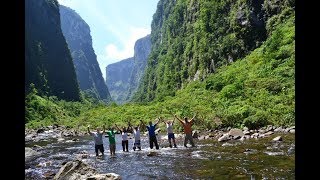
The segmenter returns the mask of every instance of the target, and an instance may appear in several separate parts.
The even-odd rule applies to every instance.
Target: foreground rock
[[[121,179],[120,175],[113,173],[109,173],[105,174],[99,174],[88,177],[87,180],[119,180]]]
[[[31,161],[32,160],[36,158],[40,155],[40,153],[28,147],[25,147],[25,162]]]
[[[151,156],[157,156],[159,154],[157,152],[152,151],[146,155],[150,157]]]
[[[121,179],[120,175],[119,175],[112,173],[102,174],[98,174],[96,170],[94,168],[80,160],[73,160],[75,161],[70,161],[68,162],[62,167],[60,169],[53,179],[58,180],[79,180],[77,179],[84,180],[117,180]]]

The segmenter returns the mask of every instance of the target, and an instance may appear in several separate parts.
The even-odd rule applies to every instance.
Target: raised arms
[[[90,130],[90,126],[88,124],[87,129],[89,134],[91,135],[92,133]]]
[[[196,113],[190,121],[191,122],[193,122],[195,117],[196,117],[197,113]]]
[[[115,124],[115,126],[118,130],[118,132],[119,130],[121,134],[122,130]]]
[[[146,127],[144,122],[141,120],[140,121],[140,125],[141,129],[144,129]]]
[[[178,117],[175,115],[174,116],[175,118],[179,120],[182,124],[184,124],[183,120]]]
[[[158,117],[156,123],[153,125],[156,125],[160,122],[161,118],[162,117]]]
[[[101,133],[105,134],[106,130],[105,125],[103,125],[103,132]]]

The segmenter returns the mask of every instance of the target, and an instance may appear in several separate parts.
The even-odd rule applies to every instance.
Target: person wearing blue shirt
[[[158,148],[159,150],[159,144],[158,146],[157,138],[155,132],[156,126],[159,122],[160,120],[161,119],[157,118],[157,122],[154,124],[153,125],[151,121],[149,121],[149,125],[146,126],[147,130],[148,130],[149,138],[150,149],[153,149],[154,144],[153,146],[154,143],[157,150]],[[141,123],[143,123],[142,120]]]

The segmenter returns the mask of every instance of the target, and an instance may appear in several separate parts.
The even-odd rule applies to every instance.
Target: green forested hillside
[[[80,100],[80,93],[72,58],[65,39],[62,33],[61,29],[59,9],[59,3],[55,0],[25,0],[25,90],[27,95],[31,90],[30,85],[33,83],[39,94],[43,96],[55,96],[60,99],[69,100]]]
[[[236,1],[228,0],[178,0],[174,1],[170,0],[160,0],[158,4],[156,12],[153,17],[151,34],[152,48],[148,63],[143,79],[140,84],[138,91],[133,98],[133,101],[140,102],[146,102],[154,100],[163,100],[164,97],[177,95],[175,92],[194,80],[204,80],[207,76],[216,71],[219,67],[231,64],[240,58],[243,58],[253,50],[261,45],[271,33],[275,26],[275,20],[279,14],[289,13],[294,11],[294,0],[285,0],[281,1],[275,0],[240,0]]]
[[[267,23],[267,30],[268,38],[260,47],[252,51],[245,57],[234,62],[229,65],[222,65],[215,69],[215,73],[209,75],[202,81],[198,80],[185,85],[182,89],[175,92],[175,96],[167,96],[156,101],[136,104],[135,103],[118,106],[114,104],[109,106],[102,105],[88,106],[84,103],[80,103],[76,106],[73,102],[67,106],[61,106],[61,101],[53,101],[51,100],[43,101],[35,94],[33,102],[36,104],[47,102],[51,107],[60,106],[65,115],[60,116],[55,120],[41,121],[41,118],[31,121],[26,125],[29,127],[36,127],[42,124],[54,122],[70,126],[74,126],[92,124],[96,126],[104,124],[111,126],[117,122],[120,126],[131,120],[133,124],[137,123],[139,119],[148,120],[152,120],[159,116],[168,118],[172,118],[171,112],[183,116],[192,116],[196,111],[198,115],[195,122],[196,128],[210,129],[219,126],[229,126],[233,127],[246,126],[250,128],[255,128],[269,124],[280,125],[290,125],[294,124],[295,116],[295,88],[294,84],[295,68],[295,17],[294,12],[291,8],[287,8],[277,15],[273,16]],[[53,114],[57,114],[62,111],[49,111]],[[35,110],[32,114],[37,114],[40,110]],[[34,110],[34,106],[30,106],[30,110]],[[72,114],[76,108],[77,114]]]

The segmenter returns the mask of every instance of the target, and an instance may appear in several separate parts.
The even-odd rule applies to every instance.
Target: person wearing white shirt
[[[134,138],[133,150],[135,151],[138,147],[139,150],[141,150],[141,146],[140,131],[140,125],[137,126],[136,125],[133,129],[131,126],[133,132]]]
[[[115,125],[118,130],[120,131],[122,138],[122,143],[123,151],[129,152],[128,149],[128,134],[127,134],[129,127],[127,128],[123,127],[122,130],[116,125]]]
[[[175,143],[175,138],[173,130],[173,126],[174,122],[175,119],[172,120],[174,121],[167,120],[169,121],[163,121],[166,125],[168,137],[169,145],[171,149],[172,147],[171,138],[173,142],[175,148],[177,148],[176,141]],[[159,118],[163,119],[160,117],[159,117]]]

